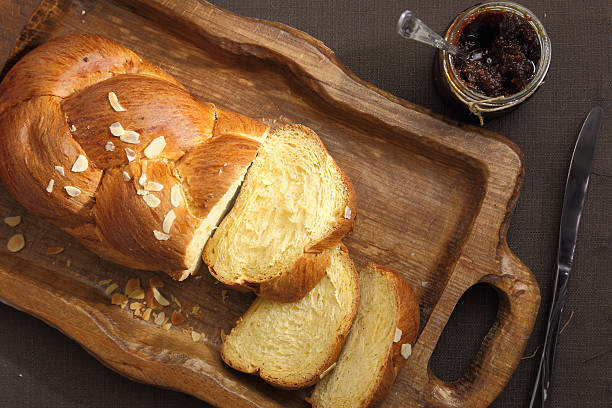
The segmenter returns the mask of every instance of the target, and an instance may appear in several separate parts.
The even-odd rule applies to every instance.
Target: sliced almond
[[[162,228],[164,233],[169,234],[172,226],[176,218],[176,214],[175,214],[174,210],[170,210],[165,216],[163,221],[163,225]]]
[[[165,314],[163,311],[161,312],[155,316],[154,323],[159,326],[161,326],[163,323],[165,319]]]
[[[171,189],[171,205],[176,208],[180,205],[182,201],[182,197],[179,185],[174,185]]]
[[[137,195],[145,196],[146,195],[150,194],[150,192],[144,189],[137,189]]]
[[[53,189],[54,185],[54,179],[50,179],[47,187],[46,190],[49,193],[51,193]]]
[[[115,283],[113,283],[106,288],[105,293],[106,295],[110,295],[112,293],[117,289],[119,285]]]
[[[199,332],[195,331],[191,331],[191,335],[193,342],[199,342],[202,336]]]
[[[161,201],[158,197],[153,194],[147,194],[143,196],[143,199],[147,205],[151,208],[155,208],[159,206],[161,202]]]
[[[125,148],[126,155],[128,162],[132,162],[136,157],[136,152],[133,150],[129,148]]]
[[[128,302],[128,300],[126,296],[120,293],[115,293],[112,295],[111,302],[114,305],[119,305],[122,309],[123,307],[124,309]]]
[[[193,314],[197,314],[199,310],[200,306],[198,305],[194,305],[192,308],[192,309],[191,313]]]
[[[123,176],[123,180],[127,182],[131,180],[131,175],[126,171],[124,171],[122,172]]]
[[[396,343],[400,341],[402,336],[402,330],[398,328],[396,328],[393,342]]]
[[[64,249],[63,247],[54,246],[56,247],[51,247],[47,248],[47,252],[46,250],[47,255],[56,255],[61,253],[65,250]]]
[[[73,125],[75,124],[71,125],[70,130],[71,132],[75,132],[77,129],[75,125]]]
[[[149,159],[152,159],[158,156],[164,149],[166,145],[165,137],[159,136],[151,141],[144,151],[145,156]]]
[[[21,222],[21,216],[12,216],[4,218],[4,222],[11,227],[14,227],[20,224]]]
[[[138,181],[140,185],[144,188],[145,185],[147,181],[147,177],[145,173],[143,172],[139,178]]]
[[[221,167],[218,171],[219,174],[222,174],[222,169]]]
[[[88,160],[84,155],[80,154],[77,158],[73,165],[71,169],[72,172],[84,172],[88,167]]]
[[[142,303],[136,302],[134,302],[129,305],[130,310],[136,310],[144,308],[146,306]]]
[[[62,176],[66,176],[65,175],[64,167],[62,166],[54,166],[55,169],[58,174]]]
[[[150,181],[145,184],[144,188],[149,191],[154,191],[158,192],[163,190],[163,184],[156,182]]]
[[[110,131],[113,136],[119,137],[125,133],[125,131],[122,125],[118,122],[113,122],[109,127]]]
[[[168,300],[160,293],[158,289],[154,287],[153,290],[153,294],[156,301],[162,306],[167,306],[170,304]]]
[[[407,343],[406,344],[402,344],[401,349],[401,355],[404,359],[408,359],[410,356],[412,351],[412,347],[411,344]]]
[[[346,219],[350,219],[352,214],[351,210],[349,206],[346,206],[344,212],[344,218]]]
[[[104,279],[106,280],[102,280],[99,282],[97,283],[101,286],[104,286],[112,282],[112,280],[110,279]]]
[[[140,284],[140,279],[136,277],[137,278],[132,278],[127,281],[124,292],[125,295],[129,295],[136,289],[141,287]]]
[[[105,150],[111,152],[115,150],[115,146],[113,142],[112,141],[108,141],[105,145]]]
[[[139,288],[134,289],[128,296],[129,298],[136,299],[140,300],[145,298],[145,293],[143,289],[139,287]]]
[[[165,286],[164,282],[157,276],[155,276],[149,279],[149,286],[152,288],[160,288]]]
[[[19,251],[23,249],[25,245],[25,240],[23,234],[16,234],[12,236],[11,237],[7,243],[7,248],[9,251],[14,253]]]
[[[170,237],[171,236],[161,231],[155,230],[153,232],[156,239],[160,241],[164,241],[169,239]]]
[[[172,323],[170,322],[166,322],[162,324],[162,329],[167,330],[168,330],[172,327]]]
[[[175,311],[172,312],[171,321],[174,326],[178,326],[185,322],[185,317],[179,312],[175,310]]]
[[[118,100],[118,99],[117,95],[113,92],[109,92],[108,95],[108,99],[111,106],[116,112],[119,112],[126,111],[126,109],[122,107]]]
[[[81,194],[81,190],[79,188],[72,186],[65,186],[64,188],[68,195],[72,197],[76,197],[80,195]]]
[[[151,308],[147,308],[143,314],[142,316],[143,320],[148,321],[150,320],[150,318],[152,310]]]
[[[140,134],[134,131],[130,130],[126,130],[120,137],[120,140],[126,143],[135,144],[139,144],[140,142],[139,138]]]

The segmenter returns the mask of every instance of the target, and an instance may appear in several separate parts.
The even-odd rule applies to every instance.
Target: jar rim
[[[479,4],[465,10],[454,19],[445,35],[445,39],[452,42],[464,22],[485,10],[510,12],[521,16],[532,26],[536,33],[540,44],[541,54],[534,77],[529,82],[521,91],[510,95],[506,95],[494,98],[477,92],[468,87],[458,74],[451,60],[451,55],[445,51],[441,51],[443,74],[448,80],[452,92],[466,105],[477,103],[480,111],[485,112],[501,110],[520,104],[534,93],[544,81],[550,65],[551,51],[550,39],[543,25],[534,13],[520,4],[508,1],[494,1]]]

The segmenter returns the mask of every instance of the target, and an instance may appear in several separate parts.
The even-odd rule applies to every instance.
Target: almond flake
[[[50,179],[47,187],[46,190],[49,193],[51,193],[53,189],[54,185],[54,179]]]
[[[152,288],[160,288],[165,286],[164,282],[157,276],[155,276],[149,279],[149,286]]]
[[[162,306],[167,306],[170,304],[168,300],[160,293],[158,289],[154,287],[153,290],[154,297],[157,302]]]
[[[171,189],[171,205],[176,208],[180,205],[182,201],[182,197],[179,185],[174,185]]]
[[[115,293],[112,295],[111,302],[114,305],[119,305],[122,309],[123,307],[124,309],[128,302],[128,300],[126,296],[120,293]]]
[[[141,287],[140,284],[140,279],[136,277],[137,278],[132,278],[127,281],[124,292],[125,295],[129,295],[136,289]]]
[[[143,196],[143,199],[147,205],[151,208],[155,208],[159,206],[161,202],[161,200],[156,196],[152,194],[148,194]]]
[[[62,176],[66,176],[65,175],[64,167],[62,166],[56,166],[54,167],[57,173]]]
[[[162,311],[155,317],[154,322],[156,325],[160,326],[163,324],[165,317],[165,313]]]
[[[73,125],[75,124],[71,125],[70,130],[71,132],[75,132],[77,129],[75,125]]]
[[[170,237],[171,236],[163,232],[156,230],[153,231],[153,232],[156,239],[160,241],[164,241],[169,239]]]
[[[136,299],[140,300],[145,298],[145,293],[143,289],[139,287],[139,288],[134,289],[128,296],[129,298]]]
[[[125,133],[125,131],[122,125],[118,122],[113,122],[109,127],[110,131],[113,136],[119,137]]]
[[[412,352],[412,348],[411,344],[407,343],[406,344],[402,344],[401,349],[401,355],[404,359],[408,359],[410,356]]]
[[[222,174],[222,170],[221,167],[218,171],[219,174]]]
[[[135,151],[129,148],[125,148],[126,155],[128,162],[132,162],[136,157],[136,155]]]
[[[185,317],[179,312],[175,310],[175,311],[172,312],[171,321],[171,322],[174,326],[178,326],[185,322]]]
[[[117,289],[119,285],[115,283],[112,284],[106,288],[105,293],[106,295],[110,295],[112,293]]]
[[[192,308],[192,312],[190,313],[194,314],[198,313],[200,306],[198,305],[194,305]]]
[[[81,194],[81,190],[76,187],[72,186],[65,186],[64,188],[68,195],[72,197],[76,197],[80,195]]]
[[[51,247],[47,248],[47,252],[46,250],[47,255],[55,255],[59,254],[63,252],[65,248],[55,246],[57,247]]]
[[[137,195],[145,196],[146,195],[150,194],[150,192],[146,190],[142,189],[137,189]]]
[[[422,281],[421,284],[422,287],[428,287],[430,286],[430,282],[424,281]]]
[[[170,322],[165,322],[164,324],[163,322],[162,329],[167,330],[168,330],[172,327],[172,323]]]
[[[143,314],[142,318],[144,319],[142,320],[149,321],[150,319],[150,318],[152,310],[151,308],[147,308]]]
[[[98,285],[103,286],[104,286],[112,282],[112,280],[110,279],[104,279],[106,280],[102,280],[98,282]]]
[[[144,308],[146,306],[142,303],[136,302],[134,302],[129,305],[130,310],[136,310]]]
[[[145,156],[149,159],[152,159],[158,156],[164,149],[166,145],[165,137],[159,136],[151,141],[144,151]]]
[[[84,155],[80,154],[74,163],[71,169],[72,172],[82,172],[88,169],[88,160]]]
[[[174,221],[175,221],[176,217],[174,210],[170,210],[165,216],[163,222],[163,232],[167,234],[169,234]]]
[[[25,240],[23,234],[16,234],[12,236],[11,237],[7,243],[7,249],[11,252],[17,252],[23,249],[25,245]]]
[[[346,219],[350,219],[352,214],[351,210],[349,206],[346,206],[344,212],[344,218]]]
[[[123,180],[127,182],[131,180],[131,176],[130,175],[127,171],[124,171],[122,172],[123,176]]]
[[[140,142],[139,138],[140,134],[136,132],[131,130],[127,130],[120,136],[120,140],[126,143],[135,144],[139,144]]]
[[[119,112],[126,111],[126,109],[122,107],[118,100],[117,95],[113,92],[109,92],[108,95],[108,99],[111,106],[116,112]]]
[[[21,216],[10,216],[12,217],[8,217],[4,218],[4,222],[11,227],[14,227],[21,223]]]
[[[227,165],[227,163],[225,163],[224,162],[223,167],[226,167]]]
[[[201,339],[202,335],[199,332],[195,331],[191,331],[191,335],[193,342],[197,342]]]
[[[398,328],[396,328],[393,342],[396,343],[400,341],[402,336],[402,330]]]
[[[112,141],[108,141],[105,145],[105,150],[111,152],[115,150],[115,146],[113,142]]]
[[[163,189],[163,184],[156,182],[150,181],[145,184],[144,188],[149,191],[156,191],[156,192],[164,190]]]
[[[147,181],[147,177],[145,173],[143,172],[139,178],[138,181],[141,186],[144,187]]]
[[[173,295],[172,294],[172,298],[175,303],[180,307],[178,308],[182,308],[182,305],[178,299]]]

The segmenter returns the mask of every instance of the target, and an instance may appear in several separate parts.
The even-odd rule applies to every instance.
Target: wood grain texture
[[[338,62],[333,53],[311,37],[283,25],[239,17],[208,4],[194,1],[88,2],[51,0],[42,2],[16,44],[9,66],[27,49],[57,35],[74,32],[95,32],[114,39],[170,72],[193,94],[225,108],[258,118],[272,127],[297,121],[314,129],[354,184],[360,201],[355,229],[346,242],[358,266],[369,260],[396,270],[414,287],[421,306],[422,327],[412,354],[382,406],[451,407],[485,407],[499,394],[518,364],[533,325],[539,302],[539,290],[529,270],[510,253],[504,238],[522,179],[522,155],[515,145],[495,134],[450,122],[360,81]],[[205,335],[205,340],[195,344],[179,327],[164,331],[149,322],[132,319],[128,309],[113,307],[98,282],[106,277],[122,285],[133,275],[144,281],[155,274],[135,271],[102,261],[53,226],[25,213],[3,189],[0,210],[4,214],[21,213],[26,219],[17,229],[26,235],[27,248],[17,254],[0,253],[0,297],[5,302],[45,320],[79,342],[106,365],[133,379],[187,392],[219,406],[305,407],[304,393],[275,390],[259,380],[233,372],[221,363],[218,353],[221,329],[227,332],[251,302],[252,296],[231,292],[224,303],[221,288],[202,270],[199,278],[179,283],[165,279],[164,295],[175,295],[186,311],[198,303],[203,313],[191,315],[187,323]],[[479,282],[491,283],[500,293],[499,316],[466,375],[452,384],[441,382],[428,369],[428,361],[453,308],[466,289]],[[44,253],[53,244],[71,245],[55,258]],[[14,232],[2,225],[3,237]]]

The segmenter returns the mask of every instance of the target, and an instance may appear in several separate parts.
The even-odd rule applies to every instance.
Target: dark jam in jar
[[[540,59],[541,49],[538,37],[533,27],[522,17],[513,13],[501,11],[487,11],[477,15],[460,29],[455,44],[467,50],[470,56],[469,62],[457,57],[452,57],[453,65],[466,85],[474,91],[490,97],[507,96],[521,91],[527,85],[534,75]]]

